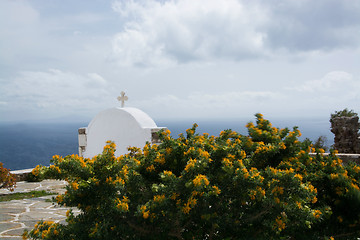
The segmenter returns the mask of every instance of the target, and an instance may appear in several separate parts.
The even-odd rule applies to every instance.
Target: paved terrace
[[[29,230],[33,228],[37,221],[42,220],[60,222],[65,222],[66,212],[69,208],[61,207],[55,205],[50,201],[52,197],[57,195],[48,195],[48,196],[26,199],[0,202],[0,239],[22,239],[21,235],[23,234],[24,230]],[[65,181],[51,180],[45,180],[41,182],[17,182],[17,186],[13,192],[29,192],[33,190],[44,190],[58,194],[63,194],[65,191],[64,187],[67,183]],[[8,189],[0,189],[0,194],[7,194],[11,193]],[[73,209],[75,213],[77,209]]]

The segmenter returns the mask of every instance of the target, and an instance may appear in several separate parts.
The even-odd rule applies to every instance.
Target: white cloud
[[[181,97],[173,95],[159,95],[150,99],[134,101],[135,105],[142,109],[146,109],[151,114],[156,112],[156,117],[169,118],[176,117],[177,118],[200,117],[198,118],[211,117],[216,118],[218,117],[229,118],[238,117],[251,116],[258,111],[264,111],[273,105],[283,98],[279,93],[266,91],[245,91],[241,92],[224,92],[217,94],[209,94],[198,92],[190,93]]]
[[[184,0],[182,1],[166,1],[162,3],[154,1],[139,2],[127,1],[115,2],[112,8],[127,20],[123,30],[114,37],[113,46],[115,55],[121,65],[127,66],[132,65],[148,66],[188,62],[197,60],[206,61],[212,61],[218,59],[235,59],[252,58],[263,54],[262,50],[264,34],[256,29],[265,20],[266,14],[255,5],[245,4],[235,0],[220,1],[216,0],[202,0],[196,1]]]
[[[81,75],[69,72],[65,72],[57,69],[51,69],[45,72],[41,72],[25,71],[3,86],[1,95],[3,99],[8,101],[12,108],[22,108],[27,110],[25,111],[35,111],[39,108],[46,109],[49,111],[53,111],[54,109],[63,111],[63,114],[71,109],[71,111],[80,111],[92,109],[103,105],[108,95],[108,88],[106,80],[96,73],[90,73],[86,75]]]
[[[80,4],[70,1],[53,2],[42,3],[35,1],[18,0],[14,1],[5,0],[0,2],[0,67],[5,68],[0,72],[10,71],[10,68],[20,71],[25,69],[45,71],[50,68],[60,68],[75,72],[81,70],[85,71],[102,66],[112,51],[111,42],[111,36],[116,33],[111,26],[118,22],[112,18],[118,16],[111,10],[110,5],[106,13],[98,9],[87,10],[87,7],[93,3]]]
[[[257,101],[257,103],[264,102],[269,100],[278,99],[279,97],[278,93],[267,91],[244,91],[242,92],[223,92],[219,94],[209,94],[197,92],[190,93],[190,94],[181,98],[174,95],[163,95],[157,96],[151,100],[147,100],[142,102],[142,104],[147,103],[152,104],[154,103],[159,104],[163,104],[171,106],[173,102],[177,102],[186,106],[192,106],[196,105],[202,108],[208,106],[210,102],[217,106],[231,106],[240,104],[244,103],[248,104],[250,102]]]
[[[324,75],[322,78],[308,81],[306,81],[298,86],[293,88],[286,88],[291,91],[289,93],[287,105],[293,104],[295,110],[303,108],[312,113],[313,114],[317,113],[328,114],[332,112],[346,108],[358,110],[359,109],[360,95],[360,79],[344,71],[333,71]]]
[[[106,87],[107,86],[107,82],[103,77],[96,73],[90,73],[86,75],[90,78],[86,81],[86,86],[88,86],[90,88]]]
[[[349,93],[360,90],[360,89],[356,89],[359,87],[359,82],[355,81],[352,75],[346,72],[340,71],[334,71],[327,73],[323,78],[304,82],[305,83],[295,88],[295,90],[302,92],[312,92],[310,93],[319,92],[327,92],[334,93],[338,92],[339,93],[344,91]]]
[[[7,21],[6,21],[1,24],[1,29],[6,31],[6,27],[19,27],[33,23],[38,21],[39,19],[39,15],[38,13],[28,2],[24,1],[3,1],[1,5],[0,11],[0,15],[5,19],[7,19]],[[10,28],[11,29],[7,29],[9,32],[15,30]]]

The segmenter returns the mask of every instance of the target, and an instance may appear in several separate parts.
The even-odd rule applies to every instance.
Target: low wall
[[[345,163],[352,162],[358,162],[356,163],[360,164],[360,154],[353,154],[341,153],[337,153],[339,154],[335,154]],[[309,155],[311,155],[315,156],[317,154],[315,153],[309,153]],[[329,155],[329,153],[324,153],[325,156]]]
[[[25,181],[28,175],[33,169],[33,168],[29,169],[25,169],[21,170],[10,171],[11,174],[14,174],[17,182],[21,181]]]

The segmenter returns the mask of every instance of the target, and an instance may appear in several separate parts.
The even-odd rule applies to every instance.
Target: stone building
[[[331,132],[335,134],[334,141],[334,148],[341,153],[360,153],[360,136],[359,131],[360,125],[358,116],[337,116],[331,118],[330,123],[331,121]]]

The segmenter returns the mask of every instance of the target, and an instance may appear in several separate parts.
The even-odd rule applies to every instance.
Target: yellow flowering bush
[[[47,168],[44,166],[38,165],[27,175],[26,180],[26,181],[31,182],[39,182],[45,179],[45,173]],[[54,167],[53,164],[52,167]]]
[[[172,138],[168,130],[160,133],[161,144],[157,145],[146,144],[143,149],[130,147],[128,153],[119,157],[114,156],[116,145],[112,142],[107,142],[102,154],[89,159],[73,155],[65,157],[54,156],[46,174],[69,182],[66,193],[55,198],[59,205],[75,207],[81,210],[81,214],[76,216],[69,211],[67,215],[67,224],[48,225],[41,228],[37,226],[23,236],[35,239],[46,239],[47,235],[54,239],[301,239],[329,239],[336,238],[355,239],[360,236],[360,192],[359,187],[360,167],[354,163],[344,166],[332,151],[330,155],[325,155],[321,149],[313,149],[308,141],[302,142],[298,140],[300,132],[295,126],[294,130],[273,128],[270,122],[257,113],[256,123],[247,124],[249,135],[245,136],[230,130],[223,131],[217,136],[202,135],[196,134],[196,124],[176,139]]]

